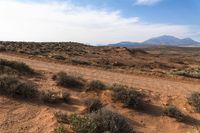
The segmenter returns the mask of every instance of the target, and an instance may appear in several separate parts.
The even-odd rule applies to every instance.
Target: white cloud
[[[138,5],[152,5],[157,3],[163,0],[135,0],[135,3]]]
[[[179,37],[184,37],[191,34],[191,29],[187,26],[177,25],[155,24],[145,24],[141,22],[138,17],[125,18],[121,15],[119,11],[114,11],[112,12],[104,10],[95,10],[90,8],[77,6],[69,2],[61,3],[52,2],[40,3],[21,2],[16,0],[0,0],[0,40],[30,41],[74,41],[88,43],[92,44],[109,43],[117,42],[122,41],[142,41],[151,37],[160,35],[165,34],[175,35]]]

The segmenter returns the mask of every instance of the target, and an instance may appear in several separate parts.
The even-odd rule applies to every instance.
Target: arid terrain
[[[90,46],[72,42],[64,43],[35,43],[13,42],[0,42],[0,78],[0,88],[9,88],[13,94],[11,95],[3,90],[0,97],[0,133],[7,133],[71,133],[75,132],[80,133],[95,133],[92,129],[91,132],[77,129],[81,127],[87,129],[94,128],[90,124],[79,126],[83,123],[89,123],[85,117],[81,120],[75,117],[73,119],[69,116],[75,114],[81,117],[91,113],[92,116],[99,112],[107,112],[99,108],[92,112],[88,111],[88,104],[84,101],[92,99],[98,99],[101,103],[101,107],[112,112],[115,112],[125,120],[136,133],[199,133],[200,131],[200,70],[200,47],[178,47],[158,46],[133,48],[102,46]],[[116,116],[110,120],[116,121],[109,123],[110,127],[106,127],[104,133],[119,133],[111,127],[117,121],[122,120]],[[19,90],[25,86],[33,92],[36,92],[30,88],[29,82],[35,84],[37,92],[31,94],[25,90]],[[99,123],[94,126],[97,130],[100,124],[103,129],[104,125],[103,122],[99,120]],[[122,129],[128,125],[122,125],[120,129],[122,133],[128,132]],[[17,62],[23,62],[25,66],[21,67]],[[65,78],[66,75],[72,75],[72,77]],[[105,120],[111,117],[106,116]],[[68,120],[63,121],[63,117]],[[15,88],[16,83],[19,87]],[[91,123],[94,123],[94,118]],[[60,82],[63,80],[67,82]],[[37,93],[40,93],[39,97]],[[16,75],[16,77],[11,76]]]

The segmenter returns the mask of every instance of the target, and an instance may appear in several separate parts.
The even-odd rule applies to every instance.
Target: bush
[[[59,125],[58,127],[54,129],[54,133],[66,133],[66,130],[63,125]]]
[[[18,77],[14,76],[5,75],[1,75],[0,78],[0,93],[4,95],[10,96],[16,98],[22,98],[26,99],[35,98],[37,97],[39,93],[35,84],[29,81],[24,80],[20,80]]]
[[[188,103],[194,107],[197,112],[200,112],[200,93],[199,92],[196,92],[192,93],[192,94],[188,99]]]
[[[62,98],[64,102],[68,103],[70,99],[70,94],[66,92],[65,91],[62,95]]]
[[[90,117],[92,120],[96,125],[96,129],[95,133],[109,132],[114,133],[123,133],[121,132],[128,133],[133,133],[133,129],[126,118],[125,118],[119,114],[111,111],[107,109],[104,108],[99,111],[90,115]]]
[[[134,90],[132,89],[134,88],[129,88],[126,86],[115,84],[114,84],[112,88],[113,88],[113,100],[118,100],[122,102],[126,107],[139,108],[142,101],[141,100],[140,93]]]
[[[128,121],[128,120],[123,117],[117,113],[115,113],[106,109],[102,109],[97,112],[83,116],[78,116],[76,115],[72,116],[71,124],[73,131],[75,131],[77,133],[102,133],[106,132],[115,133],[133,133],[133,130]]]
[[[90,117],[86,115],[84,116],[79,116],[75,114],[74,114],[72,115],[71,115],[69,120],[72,130],[77,133],[97,133],[95,132],[96,128],[96,124],[89,118]]]
[[[62,72],[60,72],[53,76],[53,79],[56,80],[58,85],[65,87],[80,88],[82,88],[84,86],[83,81],[84,80],[79,77],[74,76],[70,75],[66,74],[68,73]]]
[[[65,60],[66,58],[62,55],[53,55],[52,58],[59,60]]]
[[[100,100],[98,99],[87,99],[85,102],[87,112],[92,113],[90,112],[94,112],[102,108],[103,106]]]
[[[34,70],[29,67],[29,66],[24,63],[15,61],[10,61],[2,59],[0,59],[0,66],[6,66],[16,70],[21,73],[24,74],[34,74]]]
[[[65,113],[59,112],[55,112],[54,115],[56,118],[58,122],[58,123],[62,123],[67,124],[69,123],[68,117]]]
[[[104,90],[106,87],[107,86],[100,81],[98,80],[95,80],[91,81],[88,85],[88,90],[92,91],[95,90]]]
[[[178,109],[174,106],[172,105],[168,106],[165,108],[164,114],[167,116],[174,118],[178,121],[183,121],[185,118],[184,114]]]
[[[41,94],[41,98],[43,102],[52,104],[56,103],[60,103],[62,100],[62,98],[61,98],[56,95],[58,94],[50,91],[46,91],[48,92],[42,92]]]
[[[6,48],[2,45],[0,45],[0,52],[2,52],[6,51]]]
[[[173,69],[172,74],[176,75],[181,76],[192,78],[200,79],[200,68],[195,68],[197,69],[193,68],[187,68],[189,69],[178,70],[174,70]]]
[[[6,74],[13,75],[19,75],[19,72],[16,70],[9,67],[0,65],[0,75]]]

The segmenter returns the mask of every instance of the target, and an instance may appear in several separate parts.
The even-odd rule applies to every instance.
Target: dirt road
[[[100,80],[109,84],[116,83],[118,83],[126,85],[156,92],[160,94],[167,95],[171,95],[171,96],[175,95],[179,97],[186,96],[193,91],[195,91],[200,90],[200,81],[199,83],[195,83],[191,81],[175,81],[171,80],[152,77],[146,76],[131,75],[113,72],[91,68],[76,66],[66,64],[66,65],[62,64],[58,64],[50,62],[37,60],[35,59],[31,59],[27,57],[23,57],[10,54],[0,53],[0,58],[5,59],[12,60],[21,61],[32,67],[33,69],[38,70],[55,73],[61,71],[63,71],[71,73],[77,73],[81,75],[85,78],[89,80],[95,79]]]

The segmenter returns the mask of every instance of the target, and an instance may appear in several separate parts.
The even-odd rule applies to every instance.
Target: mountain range
[[[152,38],[140,43],[141,42],[122,42],[113,44],[109,44],[109,46],[121,46],[125,47],[140,46],[156,45],[162,45],[177,46],[184,46],[199,45],[200,47],[200,42],[198,42],[189,38],[180,39],[176,37],[167,35],[165,35],[161,36]]]

